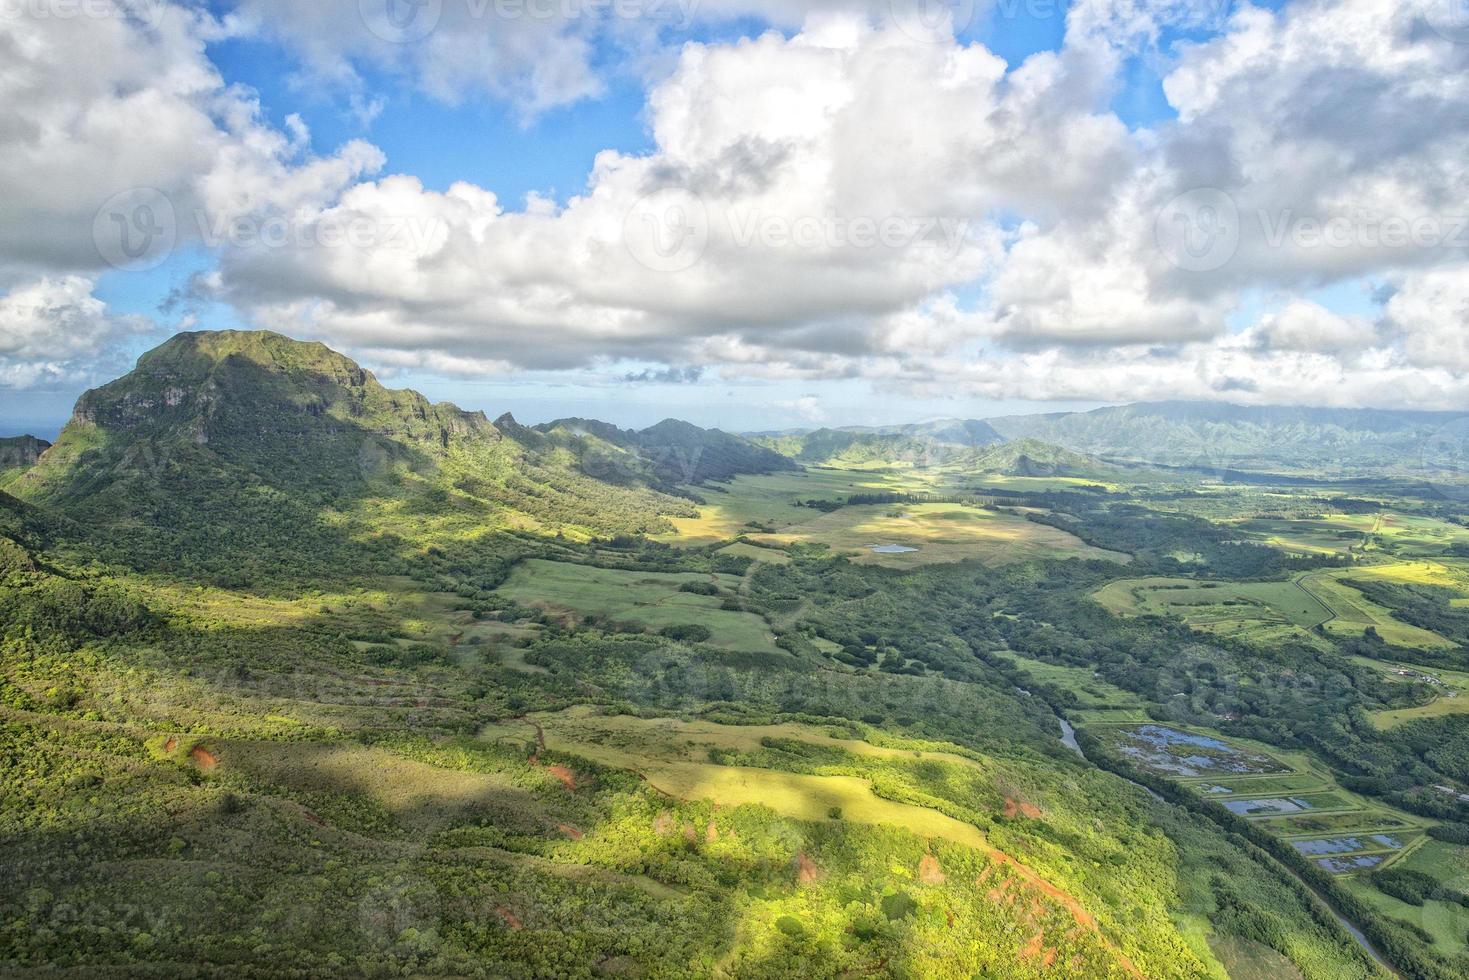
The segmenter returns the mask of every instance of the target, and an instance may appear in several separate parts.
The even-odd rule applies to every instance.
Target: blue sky
[[[564,0],[548,20],[484,15],[486,0],[439,0],[429,34],[406,44],[386,43],[370,24],[373,0],[161,0],[161,22],[21,20],[6,27],[37,34],[24,51],[98,50],[98,57],[28,64],[45,96],[0,104],[3,131],[48,131],[81,117],[117,121],[0,179],[14,213],[0,218],[0,431],[55,434],[79,391],[123,373],[136,356],[177,329],[266,327],[332,343],[394,383],[469,407],[534,421],[584,414],[639,427],[671,415],[736,430],[1048,411],[1154,398],[1219,398],[1269,403],[1444,407],[1469,399],[1467,242],[1439,241],[1394,250],[1372,244],[1383,216],[1442,227],[1450,217],[1422,209],[1469,196],[1463,111],[1469,47],[1427,0],[1181,4],[1167,0],[991,0],[955,33],[911,22],[912,0],[701,0],[688,27],[588,14]],[[155,269],[109,269],[94,227],[113,198],[158,188],[179,211],[183,240]],[[367,221],[378,232],[402,217],[423,223],[421,241],[324,248],[309,237],[339,214]],[[187,230],[196,213],[307,234],[283,247],[201,242]],[[1260,237],[1288,214],[1312,225],[1345,221],[1347,246]],[[854,219],[947,231],[874,247],[843,239]],[[689,267],[663,267],[667,234],[699,243]],[[1221,200],[1234,234],[1216,258],[1211,227]],[[1395,119],[1392,141],[1364,141],[1364,120]],[[704,238],[668,220],[695,214]],[[44,42],[64,27],[70,47]]]

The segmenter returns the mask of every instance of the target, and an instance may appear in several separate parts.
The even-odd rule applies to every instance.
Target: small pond
[[[897,554],[915,552],[919,550],[918,548],[894,544],[868,546],[872,552],[882,554]]]

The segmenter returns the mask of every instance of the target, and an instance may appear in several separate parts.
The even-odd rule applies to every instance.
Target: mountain
[[[480,414],[381,385],[372,374],[330,348],[266,332],[221,331],[180,334],[142,357],[129,375],[83,395],[54,447],[7,488],[13,495],[68,516],[95,535],[93,543],[110,557],[153,567],[188,561],[240,580],[290,568],[316,576],[331,561],[358,561],[366,550],[388,561],[433,550],[447,552],[489,532],[591,535],[650,532],[667,528],[666,517],[692,513],[689,502],[664,493],[655,475],[639,463],[610,481],[586,473],[575,450],[505,418],[502,428]],[[127,533],[146,526],[153,534]]]
[[[852,464],[877,461],[911,463],[918,466],[941,465],[964,459],[977,449],[1002,443],[1005,439],[985,421],[947,419],[922,423],[894,426],[825,428],[803,432],[762,434],[751,438],[754,442],[803,463],[821,464],[836,463]]]
[[[43,452],[50,447],[50,443],[30,435],[24,435],[18,437],[0,438],[0,486],[2,486],[35,464]]]
[[[747,439],[715,429],[704,429],[681,420],[667,419],[641,431],[623,430],[606,422],[573,418],[535,426],[538,431],[560,439],[581,442],[585,470],[589,472],[615,472],[617,468],[606,465],[608,461],[619,459],[618,454],[607,452],[608,446],[637,455],[653,479],[670,487],[700,484],[710,480],[725,480],[740,474],[756,474],[799,469],[797,464],[781,454]]]
[[[964,461],[965,468],[975,473],[1023,477],[1060,477],[1091,478],[1121,472],[1121,467],[1108,464],[1094,457],[1070,451],[1051,444],[1032,439],[1020,439],[977,451]]]
[[[1460,469],[1469,426],[1464,413],[1282,407],[1249,407],[1218,403],[1162,402],[1103,408],[1087,412],[1005,417],[988,420],[994,429],[1010,439],[1034,438],[1078,452],[1169,465],[1213,470],[1231,468],[1347,474],[1383,471],[1420,473]]]

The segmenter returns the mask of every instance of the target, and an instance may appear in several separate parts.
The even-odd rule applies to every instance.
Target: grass
[[[1460,905],[1430,899],[1420,907],[1412,906],[1377,890],[1367,877],[1350,880],[1347,887],[1359,897],[1387,915],[1419,926],[1434,936],[1435,948],[1438,952],[1454,955],[1469,952],[1469,910]],[[1469,848],[1429,839],[1398,862],[1393,867],[1425,873],[1445,884],[1462,891],[1469,890]]]
[[[792,559],[785,552],[768,547],[763,547],[743,542],[737,542],[719,550],[718,554],[749,558],[755,561],[777,564],[789,564]]]
[[[1422,649],[1452,647],[1451,642],[1429,631],[1403,622],[1393,616],[1391,610],[1372,602],[1349,584],[1351,579],[1376,575],[1385,577],[1405,573],[1390,566],[1368,566],[1364,568],[1334,569],[1308,573],[1297,577],[1297,582],[1331,610],[1333,617],[1322,625],[1330,632],[1360,635],[1369,627],[1375,628],[1385,641],[1396,646]]]
[[[1368,713],[1375,727],[1388,730],[1411,721],[1469,713],[1469,673],[1405,663],[1353,657],[1355,663],[1386,672],[1390,679],[1396,679],[1395,670],[1404,669],[1436,677],[1442,682],[1441,694],[1427,704],[1406,708],[1381,710]]]
[[[1380,577],[1407,582],[1447,578],[1448,572],[1414,562],[1391,562],[1303,573],[1286,582],[1216,582],[1184,578],[1151,578],[1118,580],[1108,584],[1091,596],[1115,616],[1170,615],[1199,630],[1222,633],[1262,643],[1285,636],[1307,637],[1317,626],[1335,634],[1360,635],[1370,626],[1392,645],[1422,649],[1452,646],[1444,637],[1395,619],[1390,610],[1372,602],[1348,584],[1352,578]]]
[[[755,752],[766,738],[790,739],[871,758],[908,760],[939,759],[977,768],[976,762],[944,752],[916,752],[877,746],[853,739],[845,739],[802,725],[731,726],[712,723],[596,715],[584,709],[566,712],[536,715],[526,720],[496,723],[481,732],[481,739],[503,743],[506,739],[528,741],[536,737],[533,725],[539,725],[546,748],[583,757],[602,764],[637,772],[659,791],[684,800],[710,800],[719,806],[763,805],[790,819],[828,822],[837,811],[841,820],[864,824],[901,826],[920,836],[947,840],[983,851],[991,849],[979,828],[933,809],[885,799],[875,794],[870,779],[845,775],[812,775],[771,769],[720,765],[707,761],[710,747]]]
[[[776,530],[809,521],[816,512],[795,503],[812,499],[835,500],[862,493],[913,493],[936,492],[943,490],[938,473],[893,467],[875,469],[809,468],[803,471],[765,475],[739,475],[719,489],[697,488],[698,493],[705,501],[696,518],[671,518],[675,531],[658,537],[675,544],[699,545],[729,540],[761,527]]]
[[[659,573],[606,569],[535,559],[519,563],[498,593],[524,606],[584,616],[604,616],[614,621],[641,625],[653,630],[671,626],[695,624],[707,627],[712,633],[709,644],[731,650],[777,653],[774,637],[763,620],[754,614],[720,609],[722,598],[679,591],[684,583],[715,583],[728,593],[738,586],[738,577],[692,573]]]
[[[821,514],[772,534],[750,534],[751,541],[782,545],[800,543],[825,545],[834,552],[851,554],[857,563],[901,568],[974,559],[993,565],[1049,558],[1076,558],[1127,561],[1127,556],[1094,548],[1063,530],[985,508],[953,503],[853,506]],[[916,549],[910,552],[885,554],[874,553],[871,546],[893,544]]]
[[[1096,676],[1091,669],[1049,663],[1025,658],[1017,658],[1017,664],[1038,681],[1053,685],[1073,693],[1079,700],[1079,706],[1069,713],[1083,715],[1079,720],[1084,723],[1092,713],[1138,712],[1139,720],[1147,720],[1144,712],[1147,702],[1136,694],[1118,687]]]
[[[1148,578],[1113,581],[1091,596],[1116,616],[1158,615],[1175,617],[1198,630],[1226,634],[1266,646],[1286,638],[1309,638],[1310,629],[1333,618],[1329,607],[1294,582],[1207,582],[1185,578]]]

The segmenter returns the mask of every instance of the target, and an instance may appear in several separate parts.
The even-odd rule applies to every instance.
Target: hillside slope
[[[813,464],[885,462],[904,462],[919,466],[944,465],[964,458],[977,449],[1000,444],[1005,438],[985,422],[970,420],[940,420],[932,422],[893,426],[825,428],[807,432],[763,434],[752,437],[752,441],[800,462]]]
[[[568,418],[537,426],[536,430],[577,448],[587,473],[609,479],[625,473],[628,461],[622,454],[633,453],[653,479],[668,486],[695,485],[712,480],[726,480],[739,474],[760,474],[800,468],[788,457],[744,438],[714,429],[706,429],[672,418],[642,430],[624,430],[597,420]]]
[[[5,485],[35,464],[51,443],[33,436],[24,436],[0,438],[0,486]]]
[[[608,482],[586,474],[566,447],[509,437],[482,414],[431,402],[416,392],[389,390],[353,361],[319,344],[298,342],[274,333],[225,331],[180,334],[142,357],[133,372],[83,396],[53,449],[8,488],[18,497],[62,512],[90,530],[106,555],[150,566],[190,562],[239,579],[285,565],[320,573],[323,562],[357,560],[365,551],[389,558],[454,547],[491,531],[537,531],[578,536],[658,530],[666,516],[688,513],[689,504],[657,491],[651,478]],[[144,527],[158,533],[129,534]]]
[[[1458,468],[1468,432],[1459,413],[1280,407],[1246,407],[1219,403],[1165,402],[1103,408],[1087,412],[998,418],[989,420],[995,429],[1010,439],[1034,438],[1078,452],[1119,457],[1173,466],[1351,473],[1385,470],[1424,473]]]

